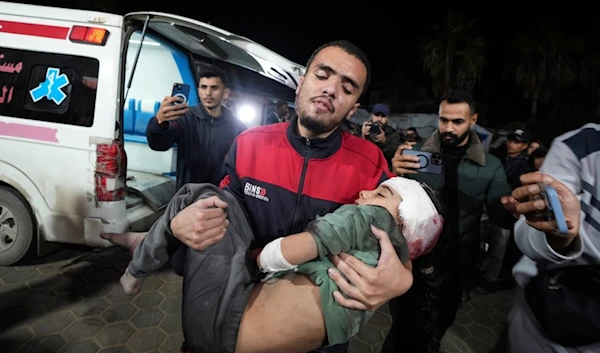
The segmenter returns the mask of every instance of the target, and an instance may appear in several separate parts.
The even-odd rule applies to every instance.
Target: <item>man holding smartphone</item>
[[[223,107],[223,100],[227,98],[230,92],[227,86],[227,74],[221,69],[212,65],[207,65],[202,68],[199,76],[198,93],[201,103],[191,108],[177,96],[165,97],[155,117],[149,121],[146,133],[150,148],[157,151],[166,151],[177,143],[177,189],[187,183],[209,183],[217,185],[224,176],[222,162],[234,139],[247,128],[245,124],[235,117],[227,108]]]
[[[550,353],[554,352],[575,353],[587,353],[598,352],[600,346],[599,319],[596,276],[583,276],[573,279],[577,272],[600,265],[600,215],[598,203],[600,196],[600,124],[589,123],[579,128],[565,133],[554,139],[540,172],[521,175],[520,180],[522,185],[513,191],[511,197],[502,199],[506,207],[521,216],[514,227],[516,243],[524,255],[512,270],[517,286],[514,303],[508,321],[509,352],[520,353]],[[558,231],[556,222],[539,217],[539,212],[548,212],[547,204],[535,196],[542,192],[541,185],[552,186],[558,195],[567,229],[564,233]],[[538,274],[542,278],[556,269],[561,269],[562,274],[556,279],[558,286],[543,286],[540,291],[535,291]],[[587,292],[574,290],[581,295],[569,295],[569,288],[574,285],[589,288]],[[560,343],[560,336],[572,337],[568,345]],[[527,292],[532,290],[540,296],[530,297]],[[590,300],[597,305],[589,305]]]
[[[425,182],[441,194],[447,211],[444,225],[452,235],[451,239],[440,239],[432,253],[413,265],[415,275],[413,288],[404,296],[395,299],[390,302],[390,309],[394,322],[384,346],[383,352],[394,352],[402,350],[414,352],[437,351],[444,333],[453,322],[461,300],[467,301],[478,275],[478,256],[480,237],[480,220],[485,205],[492,218],[500,225],[510,228],[516,219],[505,210],[500,201],[502,197],[510,194],[511,190],[501,163],[497,158],[487,153],[476,133],[470,129],[477,123],[478,115],[475,111],[475,104],[469,93],[461,90],[455,90],[442,100],[439,106],[439,119],[438,128],[428,140],[414,145],[404,144],[399,147],[392,161],[393,172],[399,175]],[[402,153],[408,149],[441,154],[443,166],[441,173],[418,171],[421,166],[418,156]]]
[[[176,185],[178,189],[187,183],[209,183],[218,185],[225,175],[223,161],[230,147],[237,136],[246,129],[245,124],[235,117],[228,109],[223,106],[223,100],[227,98],[229,94],[227,75],[225,71],[213,65],[205,65],[199,75],[198,93],[201,103],[194,107],[190,107],[179,96],[168,96],[164,98],[155,117],[149,120],[146,132],[150,148],[157,151],[167,151],[177,143],[177,176]],[[105,233],[100,236],[114,244],[132,249],[142,240],[146,233]],[[186,247],[182,246],[172,257],[174,270],[178,274],[182,275]]]
[[[388,125],[388,123],[390,116],[390,109],[386,104],[380,103],[374,106],[370,115],[370,120],[366,121],[362,124],[361,135],[362,139],[367,139],[376,144],[382,151],[391,169],[391,161],[398,147],[401,143],[399,134],[397,133],[395,129]]]
[[[223,106],[223,102],[229,95],[228,81],[226,72],[214,65],[204,65],[199,73],[198,92],[201,103],[191,109],[181,96],[168,96],[164,98],[155,117],[149,120],[146,132],[150,148],[157,151],[166,151],[177,143],[177,178],[176,183],[177,189],[188,183],[209,183],[218,185],[225,175],[223,161],[235,138],[247,128],[244,123],[235,117],[228,109]],[[129,232],[116,234],[112,233],[105,233],[100,236],[116,245],[122,246],[132,250],[142,241],[146,233]],[[171,257],[173,271],[179,275],[183,275],[187,249],[186,244],[182,244]],[[182,353],[188,351],[185,342],[181,349]]]

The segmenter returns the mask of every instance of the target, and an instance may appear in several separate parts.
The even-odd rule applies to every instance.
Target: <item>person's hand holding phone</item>
[[[404,155],[402,152],[407,149],[412,150],[412,145],[405,143],[399,146],[392,160],[392,170],[396,175],[402,176],[408,174],[416,174],[418,173],[417,169],[421,168],[421,165],[417,156]]]
[[[581,206],[577,197],[567,186],[548,175],[537,172],[524,174],[520,178],[522,186],[514,189],[511,196],[502,197],[502,203],[507,211],[517,215],[524,215],[529,225],[545,233],[551,246],[556,249],[563,249],[569,246],[578,235],[581,219]],[[540,215],[547,210],[548,206],[545,200],[539,198],[543,191],[541,185],[547,185],[553,187],[557,193],[567,226],[567,234],[560,234],[557,229],[557,225],[555,220],[549,220]]]
[[[159,109],[156,115],[156,118],[159,124],[169,121],[175,120],[179,118],[188,112],[189,112],[189,106],[185,103],[181,103],[183,98],[168,96],[163,99],[163,100]]]

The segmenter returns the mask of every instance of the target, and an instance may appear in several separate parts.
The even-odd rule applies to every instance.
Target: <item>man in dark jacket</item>
[[[520,176],[533,171],[532,167],[528,160],[528,149],[531,139],[528,132],[520,129],[518,129],[509,134],[505,145],[491,151],[491,154],[497,157],[503,164],[507,178],[507,179],[513,190],[521,185],[520,180]]]
[[[480,240],[480,220],[485,205],[493,220],[504,227],[511,227],[515,218],[503,208],[501,198],[511,193],[501,162],[495,157],[487,153],[478,136],[472,129],[478,118],[474,101],[469,93],[462,90],[451,91],[440,103],[438,128],[427,141],[412,146],[405,144],[400,146],[393,160],[393,170],[396,174],[424,182],[440,193],[447,210],[444,220],[445,233],[431,253],[413,264],[414,284],[406,295],[389,301],[393,323],[382,351],[386,353],[402,351],[417,353],[439,352],[442,337],[453,322],[460,303],[469,299],[469,294],[476,281],[478,273],[477,263]],[[404,149],[410,149],[440,154],[443,162],[443,171],[439,174],[416,171],[421,167],[419,157],[402,154]]]
[[[203,69],[199,76],[198,92],[201,103],[194,107],[190,108],[177,97],[165,97],[156,115],[149,121],[146,132],[150,148],[157,151],[166,151],[177,144],[177,190],[187,183],[210,183],[218,186],[225,174],[223,163],[225,156],[236,137],[247,127],[222,105],[223,100],[229,95],[226,72],[215,66],[207,65]],[[100,236],[115,244],[127,247],[139,243],[146,233],[105,233]],[[186,247],[182,246],[173,256],[173,266],[176,273],[182,274]]]
[[[289,111],[289,106],[287,102],[281,100],[276,103],[276,111],[272,113],[265,119],[265,124],[263,125],[268,125],[272,124],[285,122],[290,120]]]
[[[518,261],[522,254],[514,242],[514,237],[512,234],[512,228],[508,229],[503,228],[491,221],[491,230],[489,238],[489,248],[486,254],[482,276],[474,293],[481,295],[492,293],[510,287],[512,283],[510,272],[513,266]],[[531,137],[529,133],[521,129],[517,129],[509,134],[505,144],[490,152],[491,154],[499,158],[503,165],[506,173],[507,181],[513,190],[521,186],[520,176],[534,171],[533,167],[529,160],[528,153],[528,148],[531,141]]]
[[[366,121],[362,124],[362,128],[360,132],[360,136],[376,144],[382,151],[389,165],[391,166],[391,161],[398,147],[401,143],[400,136],[395,129],[388,125],[391,111],[389,107],[385,104],[379,103],[374,106],[370,115],[370,120]]]
[[[223,161],[235,138],[246,129],[245,125],[226,108],[222,104],[229,94],[227,86],[227,74],[219,68],[214,66],[205,66],[199,76],[198,92],[201,103],[194,107],[190,108],[184,103],[178,104],[179,97],[165,97],[155,118],[150,119],[146,133],[150,148],[157,151],[166,151],[177,143],[177,189],[187,183],[209,183],[217,185],[224,176]]]
[[[226,108],[222,104],[230,92],[226,73],[220,68],[210,65],[205,65],[199,75],[198,95],[201,103],[191,108],[178,97],[165,97],[156,115],[149,121],[146,132],[148,143],[151,149],[158,151],[166,151],[177,143],[177,189],[188,183],[210,183],[217,186],[225,175],[223,162],[228,151],[236,137],[247,128],[245,124],[239,120]],[[117,234],[105,233],[100,236],[114,244],[133,249],[145,237],[146,233],[135,233],[131,232]],[[172,265],[176,274],[183,275],[187,248],[183,243],[172,256]],[[182,351],[188,351],[185,342]]]

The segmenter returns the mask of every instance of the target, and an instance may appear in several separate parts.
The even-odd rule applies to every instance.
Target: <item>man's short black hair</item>
[[[472,96],[468,91],[461,89],[455,89],[448,93],[441,101],[442,102],[447,101],[449,104],[466,103],[469,105],[471,115],[475,114],[476,109],[475,108],[475,102]]]
[[[279,111],[280,108],[284,106],[288,106],[288,103],[286,101],[280,100],[276,102],[276,107]]]
[[[307,71],[314,60],[314,59],[319,52],[326,48],[331,47],[337,47],[343,50],[347,53],[357,58],[365,67],[367,72],[365,84],[361,93],[361,96],[364,95],[368,88],[371,80],[371,68],[370,63],[364,51],[354,44],[347,40],[336,40],[325,44],[316,49],[310,57],[307,63],[306,67]]]
[[[220,78],[223,84],[227,89],[228,85],[228,80],[227,73],[222,69],[214,65],[208,64],[202,64],[199,68],[198,82],[202,78],[211,78],[216,77]]]

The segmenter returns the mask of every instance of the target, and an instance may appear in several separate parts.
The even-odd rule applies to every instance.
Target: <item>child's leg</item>
[[[128,294],[135,295],[140,292],[143,279],[150,273],[159,269],[169,260],[169,248],[175,247],[181,244],[176,238],[172,236],[170,229],[170,221],[182,210],[197,200],[201,195],[200,193],[207,190],[202,184],[185,184],[174,196],[167,206],[163,215],[154,223],[149,231],[141,240],[135,249],[128,267],[122,276],[120,282],[124,290]]]
[[[132,256],[139,243],[142,241],[146,234],[145,232],[126,232],[124,233],[101,233],[100,237],[106,240],[115,245],[123,247],[128,249]]]
[[[232,195],[225,193],[227,197],[227,217],[230,222],[224,238],[201,252],[188,248],[185,261],[183,280],[183,310],[182,325],[186,343],[190,346],[192,352],[213,352],[234,353],[240,324],[255,282],[254,277],[258,272],[256,263],[248,258],[249,249],[254,237],[243,211]]]

